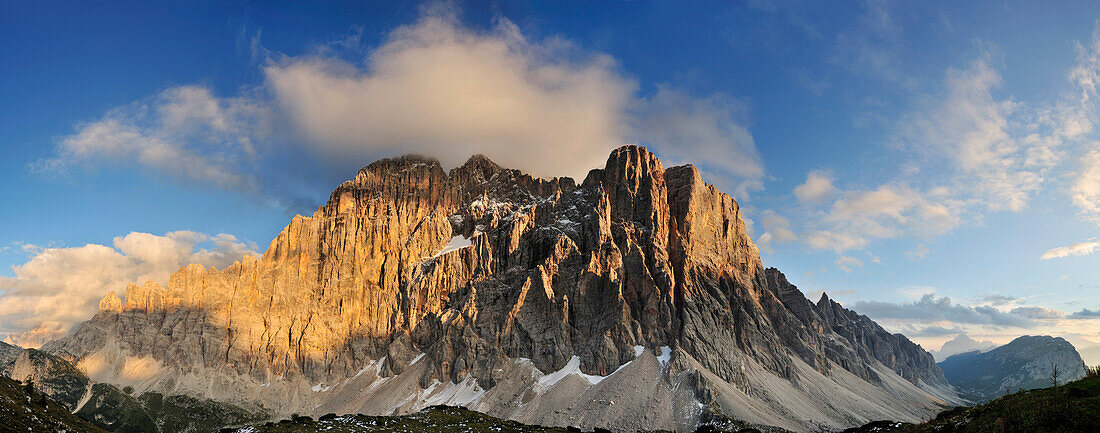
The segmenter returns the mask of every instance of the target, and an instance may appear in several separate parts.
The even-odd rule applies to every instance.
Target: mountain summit
[[[733,198],[704,182],[695,166],[666,167],[644,147],[628,146],[613,151],[603,168],[592,170],[578,186],[571,178],[538,179],[477,156],[447,173],[434,159],[412,156],[375,161],[339,187],[311,217],[296,216],[260,257],[249,257],[222,270],[192,264],[175,273],[165,288],[153,282],[126,287],[124,299],[109,293],[96,316],[42,349],[77,362],[93,381],[132,386],[135,394],[150,391],[261,405],[275,414],[406,413],[434,404],[458,405],[528,423],[631,429],[688,429],[714,413],[751,423],[802,431],[855,426],[874,419],[921,420],[956,398],[930,354],[899,334],[894,334],[825,297],[813,304],[776,269],[764,267]]]

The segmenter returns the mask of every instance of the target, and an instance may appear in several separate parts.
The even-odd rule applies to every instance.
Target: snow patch
[[[637,345],[633,347],[635,353],[635,357],[641,356],[641,355],[644,351],[644,346]]]
[[[657,357],[658,360],[662,366],[662,367],[667,366],[670,360],[672,352],[671,348],[668,346],[663,346],[659,349],[661,350],[661,355]]]
[[[448,253],[467,247],[472,246],[472,241],[464,236],[462,235],[453,236],[446,246],[439,252],[431,258],[435,258]]]
[[[482,397],[487,392],[478,386],[477,381],[468,375],[458,384],[449,381],[447,386],[441,390],[432,394],[436,386],[442,382],[435,381],[424,393],[430,396],[424,400],[425,406],[441,405],[458,406],[466,406]]]
[[[583,373],[580,369],[580,358],[574,355],[566,365],[562,369],[547,375],[540,377],[536,385],[536,389],[540,392],[550,389],[564,378],[570,375],[576,375],[586,380],[592,385],[598,384],[603,380],[610,376],[591,375]],[[626,363],[619,367],[613,375],[630,363]]]

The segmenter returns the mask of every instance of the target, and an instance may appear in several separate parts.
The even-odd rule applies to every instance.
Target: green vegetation
[[[214,432],[225,426],[238,426],[266,419],[269,415],[261,410],[247,410],[238,406],[185,396],[175,395],[166,397],[159,393],[148,392],[134,398],[131,393],[108,384],[95,384],[92,388],[92,397],[76,414],[105,429],[117,433],[162,432],[194,432],[199,433]]]
[[[1100,375],[1096,375],[1097,368],[1091,368],[1092,373],[1086,378],[1056,387],[1023,391],[998,398],[988,403],[972,407],[961,407],[942,412],[933,419],[921,424],[911,424],[881,421],[845,431],[845,433],[933,433],[1025,433],[1045,432],[1052,433],[1100,432]]]
[[[33,383],[23,384],[7,377],[0,376],[0,425],[0,432],[61,432],[84,433],[106,433],[105,431],[80,418],[73,415],[62,405],[45,394],[36,390]]]

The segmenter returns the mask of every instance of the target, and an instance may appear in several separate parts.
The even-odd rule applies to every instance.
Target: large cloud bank
[[[152,280],[165,285],[170,275],[184,265],[194,263],[222,268],[249,254],[255,254],[255,246],[247,244],[228,234],[209,235],[190,231],[177,231],[162,235],[134,232],[113,239],[113,245],[89,244],[77,247],[43,248],[31,245],[22,246],[33,255],[27,262],[14,268],[14,277],[0,277],[0,335],[6,334],[9,343],[27,347],[35,347],[66,332],[72,325],[87,318],[96,310],[98,302],[108,291],[114,290],[121,296],[126,285]]]

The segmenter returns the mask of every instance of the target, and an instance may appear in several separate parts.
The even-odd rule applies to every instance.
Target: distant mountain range
[[[988,351],[998,347],[995,343],[988,341],[981,342],[974,340],[965,334],[960,334],[954,338],[944,343],[940,350],[933,350],[929,351],[938,362],[944,360],[953,355],[975,351],[982,352]]]
[[[962,396],[976,402],[987,401],[1005,394],[1023,389],[1032,389],[1053,386],[1051,375],[1056,367],[1058,372],[1058,383],[1064,383],[1085,377],[1086,366],[1074,346],[1064,339],[1047,336],[1022,336],[1007,344],[986,352],[975,351],[951,356],[938,364],[951,384],[959,390]]]
[[[98,313],[67,336],[47,344],[11,366],[16,375],[28,376],[77,365],[88,382],[58,383],[56,396],[109,427],[157,425],[163,433],[205,412],[234,415],[189,429],[199,431],[219,422],[230,426],[255,415],[273,418],[331,413],[406,414],[437,404],[456,405],[531,424],[616,429],[690,429],[703,420],[721,417],[796,431],[839,429],[878,419],[917,421],[960,401],[929,352],[824,296],[812,303],[776,269],[764,267],[734,199],[706,183],[693,165],[667,168],[645,148],[630,145],[614,151],[603,168],[592,170],[580,185],[568,178],[538,179],[478,156],[447,173],[434,159],[411,156],[376,161],[337,188],[312,216],[296,216],[260,257],[249,257],[222,270],[191,265],[177,271],[164,287],[154,282],[129,286],[122,298],[111,293],[101,301]]]

